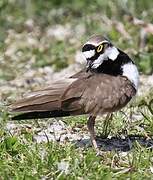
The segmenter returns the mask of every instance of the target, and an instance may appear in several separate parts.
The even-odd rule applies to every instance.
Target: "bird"
[[[13,103],[10,107],[11,111],[20,113],[13,117],[12,120],[38,119],[39,118],[50,118],[70,116],[84,115],[88,115],[87,126],[92,144],[97,153],[100,151],[96,141],[95,129],[94,129],[96,117],[101,116],[105,114],[108,116],[114,112],[119,110],[127,105],[127,104],[136,94],[138,89],[139,79],[139,73],[137,68],[133,60],[123,51],[118,48],[107,38],[101,35],[92,35],[82,47],[82,53],[84,57],[86,62],[86,66],[82,70],[68,78],[59,80],[53,82],[47,87],[30,93],[25,97]]]

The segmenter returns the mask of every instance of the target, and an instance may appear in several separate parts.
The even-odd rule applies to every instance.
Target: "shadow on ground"
[[[111,150],[126,152],[130,150],[134,147],[135,143],[139,143],[142,146],[151,149],[153,148],[153,139],[147,138],[143,136],[134,135],[130,135],[124,138],[118,137],[105,138],[100,136],[95,137],[98,145],[101,150],[106,151],[113,151]],[[88,139],[83,139],[85,140],[76,141],[74,142],[77,147],[81,147],[86,146],[88,147],[91,146],[90,140]]]

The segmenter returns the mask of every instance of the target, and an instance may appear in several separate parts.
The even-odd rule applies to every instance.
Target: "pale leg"
[[[88,131],[89,131],[92,144],[97,153],[99,153],[99,151],[96,140],[95,139],[95,133],[94,129],[95,121],[96,117],[94,116],[90,116],[87,122]]]

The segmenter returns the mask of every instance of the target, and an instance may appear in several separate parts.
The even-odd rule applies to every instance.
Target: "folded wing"
[[[33,92],[23,99],[14,103],[11,107],[13,111],[20,112],[24,113],[24,115],[19,115],[17,119],[29,119],[33,118],[54,117],[59,117],[73,115],[90,114],[95,115],[102,114],[115,111],[125,106],[135,94],[136,92],[130,81],[126,78],[122,76],[114,76],[103,74],[81,72],[84,76],[77,75],[66,80],[58,81],[54,83],[49,87],[45,89]]]
[[[59,110],[61,106],[60,98],[64,92],[73,81],[75,81],[75,79],[66,79],[68,80],[63,80],[55,82],[48,87],[34,92],[30,93],[20,100],[10,106],[11,110],[17,112],[35,112],[42,111],[40,112],[47,111]]]

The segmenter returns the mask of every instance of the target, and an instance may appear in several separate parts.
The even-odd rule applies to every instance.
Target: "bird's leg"
[[[99,154],[99,151],[96,140],[95,139],[95,133],[94,129],[95,121],[96,117],[94,116],[90,116],[87,122],[88,131],[89,131],[92,144],[97,153]]]

